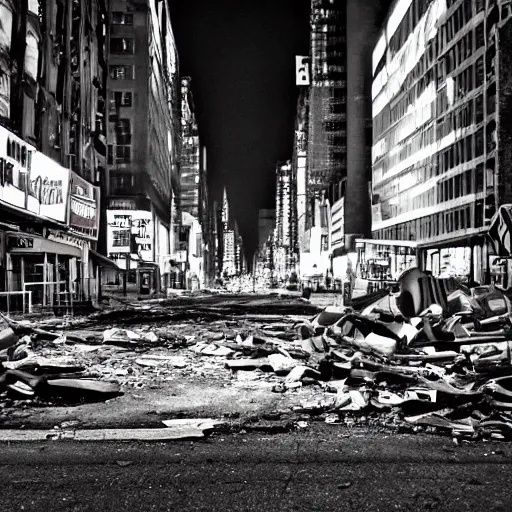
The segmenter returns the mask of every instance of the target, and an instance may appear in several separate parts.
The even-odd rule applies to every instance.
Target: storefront
[[[9,231],[5,233],[6,245],[7,292],[31,292],[31,301],[34,306],[52,306],[82,300],[84,293],[82,250],[79,246],[53,240],[37,235]]]
[[[99,218],[99,189],[26,143],[22,139],[0,126],[0,210],[2,214],[0,229],[0,280],[1,296],[10,294],[14,297],[27,291],[33,292],[34,304],[51,305],[66,295],[69,300],[89,300],[94,293],[95,287],[93,267],[89,259],[90,244],[97,241]]]
[[[136,289],[138,281],[137,267],[145,266],[149,263],[154,263],[154,224],[152,212],[147,210],[116,210],[108,209],[107,214],[107,248],[108,256],[121,270],[125,271],[122,278],[127,279],[127,283]],[[109,274],[108,279],[112,280],[113,276]],[[159,284],[155,281],[159,292]],[[117,280],[115,284],[121,284]]]
[[[405,270],[418,266],[418,255],[417,246],[416,242],[386,240],[356,239],[356,275],[359,282],[359,286],[365,287],[367,294],[377,290],[387,288],[396,284],[399,277]]]
[[[487,239],[488,244],[489,274],[489,280],[497,285],[507,289],[512,287],[512,204],[505,204],[500,207],[491,222]]]

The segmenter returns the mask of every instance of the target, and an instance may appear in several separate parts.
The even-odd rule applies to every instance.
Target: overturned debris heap
[[[385,417],[385,424],[405,431],[434,430],[468,438],[489,437],[500,439],[512,439],[512,321],[510,301],[504,291],[492,286],[467,287],[453,279],[436,279],[413,268],[402,276],[397,291],[380,292],[359,300],[358,308],[329,307],[310,321],[302,322],[296,326],[300,338],[287,343],[260,336],[239,342],[242,346],[255,348],[253,354],[269,352],[265,357],[235,358],[226,362],[226,367],[236,371],[250,370],[271,371],[283,376],[283,381],[274,386],[273,391],[283,393],[308,384],[320,385],[335,395],[331,400],[307,404],[297,410],[325,415],[328,423],[347,423],[347,418]]]
[[[382,294],[357,312],[349,309],[329,308],[314,319],[300,326],[302,348],[311,353],[320,379],[329,380],[336,379],[338,391],[329,421],[335,422],[347,411],[391,413],[391,417],[409,426],[448,431],[454,435],[472,437],[488,436],[501,439],[512,439],[512,407],[511,312],[510,301],[504,292],[492,286],[481,286],[469,289],[453,279],[440,280],[414,269],[401,276],[399,292]]]
[[[0,396],[26,400],[34,397],[47,402],[103,401],[155,381],[155,375],[167,382],[177,377],[209,374],[226,385],[264,381],[269,390],[302,399],[310,389],[315,398],[296,405],[293,409],[298,415],[317,416],[332,424],[374,423],[404,431],[436,431],[473,439],[484,437],[512,439],[512,318],[511,303],[505,292],[493,286],[466,287],[454,279],[440,280],[414,269],[402,275],[397,289],[374,293],[354,301],[351,307],[329,307],[313,316],[269,315],[267,308],[251,316],[241,303],[227,315],[217,303],[213,321],[213,305],[196,307],[193,303],[161,305],[156,313],[159,324],[138,329],[130,322],[134,315],[128,309],[124,314],[133,331],[112,324],[91,336],[75,331],[64,332],[28,322],[16,322],[4,317],[5,329],[0,332]],[[187,308],[189,312],[188,324],[182,322]],[[149,310],[144,319],[150,323]],[[161,323],[167,315],[165,328]],[[174,318],[178,311],[180,320]]]

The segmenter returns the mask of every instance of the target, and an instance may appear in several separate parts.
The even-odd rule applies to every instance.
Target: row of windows
[[[123,146],[109,144],[108,147],[108,165],[125,164],[131,162],[131,146]]]
[[[483,174],[481,180],[476,183],[473,180],[473,168],[464,172],[451,177],[437,183],[437,186],[414,198],[412,205],[413,209],[417,209],[436,205],[475,193],[483,191]]]
[[[109,74],[111,79],[116,80],[130,80],[134,79],[134,66],[128,65],[111,65],[109,68]]]
[[[413,198],[408,191],[398,194],[390,200],[380,201],[383,210],[387,212],[388,218],[392,218],[398,215],[426,207],[434,206],[449,201],[472,194],[483,192],[485,187],[487,192],[492,194],[494,189],[494,171],[495,163],[493,159],[489,159],[485,168],[483,163],[477,165],[475,169],[470,169],[456,175],[450,177],[438,182],[436,186]],[[378,203],[380,199],[379,194],[372,199],[374,204]]]
[[[462,139],[458,140],[446,148],[435,155],[429,164],[428,159],[423,161],[421,164],[411,167],[387,184],[386,188],[381,188],[381,194],[385,197],[389,197],[396,194],[400,191],[398,183],[406,175],[410,173],[415,172],[414,169],[424,169],[423,176],[419,175],[417,180],[412,183],[417,183],[429,179],[433,176],[439,176],[460,165],[468,162],[483,155],[484,151],[484,137],[483,128],[480,128],[477,132],[469,135]],[[386,161],[384,161],[382,167],[382,174],[380,169],[374,169],[373,175],[374,183],[379,183],[385,175],[387,168]],[[487,148],[492,149],[491,143],[492,141],[490,134]],[[420,141],[427,142],[426,135],[423,135]],[[389,161],[389,164],[396,165],[395,159]],[[495,132],[490,129],[491,134]]]
[[[409,89],[395,105],[389,109],[389,120],[387,124],[388,127],[403,118],[410,106],[415,104],[417,99],[418,99],[428,86],[434,80],[432,68],[426,74],[413,88]],[[386,115],[383,109],[382,115]]]
[[[134,42],[133,38],[128,38],[110,37],[110,53],[124,55],[130,55],[134,53]]]
[[[476,62],[476,63],[467,67],[457,75],[454,78],[454,97],[456,101],[462,98],[469,92],[477,88],[483,84],[484,80],[484,66],[483,57],[480,57]]]
[[[119,107],[124,107],[128,108],[132,107],[133,95],[131,91],[111,91],[110,96],[110,106],[112,110]]]
[[[437,213],[421,218],[396,225],[389,228],[377,230],[373,232],[373,238],[382,239],[411,240],[427,239],[454,232],[466,229],[482,227],[484,224],[484,208],[483,201],[480,200],[475,203],[473,212],[470,205],[463,206],[447,211]]]
[[[373,175],[374,191],[378,192],[377,197],[373,202],[374,205],[379,201],[380,195],[384,198],[394,197],[403,191],[418,183],[425,182],[433,176],[433,171],[432,158],[429,157],[406,169],[404,173],[391,179],[384,184],[379,183],[382,179],[382,175],[378,175],[374,170]],[[403,176],[408,176],[406,181]]]
[[[384,175],[395,166],[404,161],[421,150],[433,144],[434,140],[434,124],[425,125],[414,135],[400,145],[400,150],[392,154],[387,154],[383,160],[381,167],[383,175]]]
[[[432,2],[432,0],[413,0],[406,13],[389,42],[389,46],[391,58],[396,54],[405,43],[409,36]]]
[[[434,52],[432,46],[434,42],[430,41],[427,46],[426,50],[418,60],[418,61],[412,70],[408,74],[404,81],[402,88],[402,90],[407,90],[413,87],[414,84],[427,73],[427,72],[436,61]]]
[[[483,46],[484,46],[484,28],[483,23],[480,23],[475,30],[476,36],[476,44],[474,49],[473,46],[473,31],[470,31],[466,34],[448,51],[440,59],[438,63],[438,80],[444,81],[447,75],[457,68],[477,50]]]
[[[476,27],[474,36],[472,31],[468,32],[446,55],[443,59],[437,60],[437,74],[436,79],[438,83],[444,81],[447,75],[459,66],[473,53],[484,45],[484,26],[482,22]],[[415,83],[423,77],[427,76],[416,89],[417,97],[434,78],[430,67],[436,60],[436,40],[432,40],[429,46],[414,68],[407,76],[402,87],[402,91],[412,91]],[[396,104],[393,110],[386,106],[376,117],[374,121],[374,139],[378,137],[405,114],[414,94],[410,93]],[[483,62],[479,62],[477,70],[476,83],[473,88],[473,76],[468,76],[469,72],[461,73],[456,93],[474,89],[483,82]],[[442,48],[442,43],[438,40],[437,45]],[[475,40],[475,47],[473,50],[473,40]]]
[[[472,0],[465,0],[453,13],[442,27],[441,31],[442,45],[443,47],[452,40],[463,27],[469,22],[472,17]]]
[[[133,14],[121,12],[112,12],[111,21],[112,19],[112,24],[117,25],[129,25],[129,26],[133,25]]]
[[[330,132],[341,132],[341,134],[346,135],[345,130],[344,132],[345,124],[345,123],[338,121],[324,121],[323,126],[325,131]]]
[[[442,174],[461,164],[483,155],[484,149],[483,127],[475,133],[455,142],[437,154],[435,158],[436,162],[435,165],[437,169],[437,175]]]
[[[440,140],[453,131],[471,126],[472,124],[481,122],[483,115],[482,109],[478,110],[474,107],[476,100],[471,100],[447,114],[447,115],[439,119],[436,124],[436,139]],[[480,105],[482,100],[482,95],[479,96],[478,104]],[[475,120],[474,114],[476,110],[477,116],[477,120]]]
[[[414,192],[406,191],[389,200],[381,202],[383,210],[387,212],[390,218],[419,209],[438,205],[447,201],[466,196],[483,190],[483,164],[477,167],[477,182],[473,181],[473,169],[457,174],[437,183],[437,185],[418,195],[414,196]]]
[[[109,178],[110,192],[114,194],[119,193],[135,194],[140,188],[140,180],[138,176],[132,173],[120,171],[111,171],[109,174]]]

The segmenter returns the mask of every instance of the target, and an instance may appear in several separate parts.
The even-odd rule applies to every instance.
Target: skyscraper
[[[346,0],[312,0],[310,19],[310,64],[311,82],[308,95],[309,126],[308,131],[308,191],[311,195],[325,191],[330,185],[346,177],[347,168],[346,161],[346,33]]]
[[[174,225],[180,218],[175,214],[179,209],[179,142],[181,134],[180,115],[178,57],[171,25],[168,1],[144,0],[111,0],[110,5],[110,29],[108,49],[109,61],[108,98],[109,105],[108,130],[108,170],[106,183],[107,201],[107,251],[120,267],[133,269],[140,265],[154,264],[164,270],[165,260],[172,256]]]
[[[198,129],[191,87],[191,77],[181,77],[181,137],[180,180],[180,188],[181,192],[180,197],[181,210],[190,214],[194,217],[199,220],[199,197],[200,175],[200,147]]]
[[[373,53],[373,237],[380,239],[413,240],[418,244],[424,266],[437,274],[469,274],[478,281],[487,281],[490,268],[489,248],[486,238],[489,223],[498,205],[512,202],[510,104],[512,37],[512,13],[508,4],[481,0],[401,0],[392,7]]]

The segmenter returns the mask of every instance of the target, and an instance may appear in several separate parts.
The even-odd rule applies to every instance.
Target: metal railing
[[[32,291],[26,291],[22,291],[0,292],[0,311],[5,311],[9,316],[11,312],[18,312],[23,314],[32,313]],[[21,294],[21,300],[19,299]]]
[[[23,287],[25,292],[27,291],[27,287],[34,287],[34,296],[33,298],[35,302],[44,306],[54,306],[55,304],[60,305],[62,294],[64,295],[64,301],[68,302],[67,296],[71,296],[71,303],[72,301],[72,296],[67,288],[67,281],[57,281],[47,282],[41,281],[43,282],[34,282],[24,283]]]

